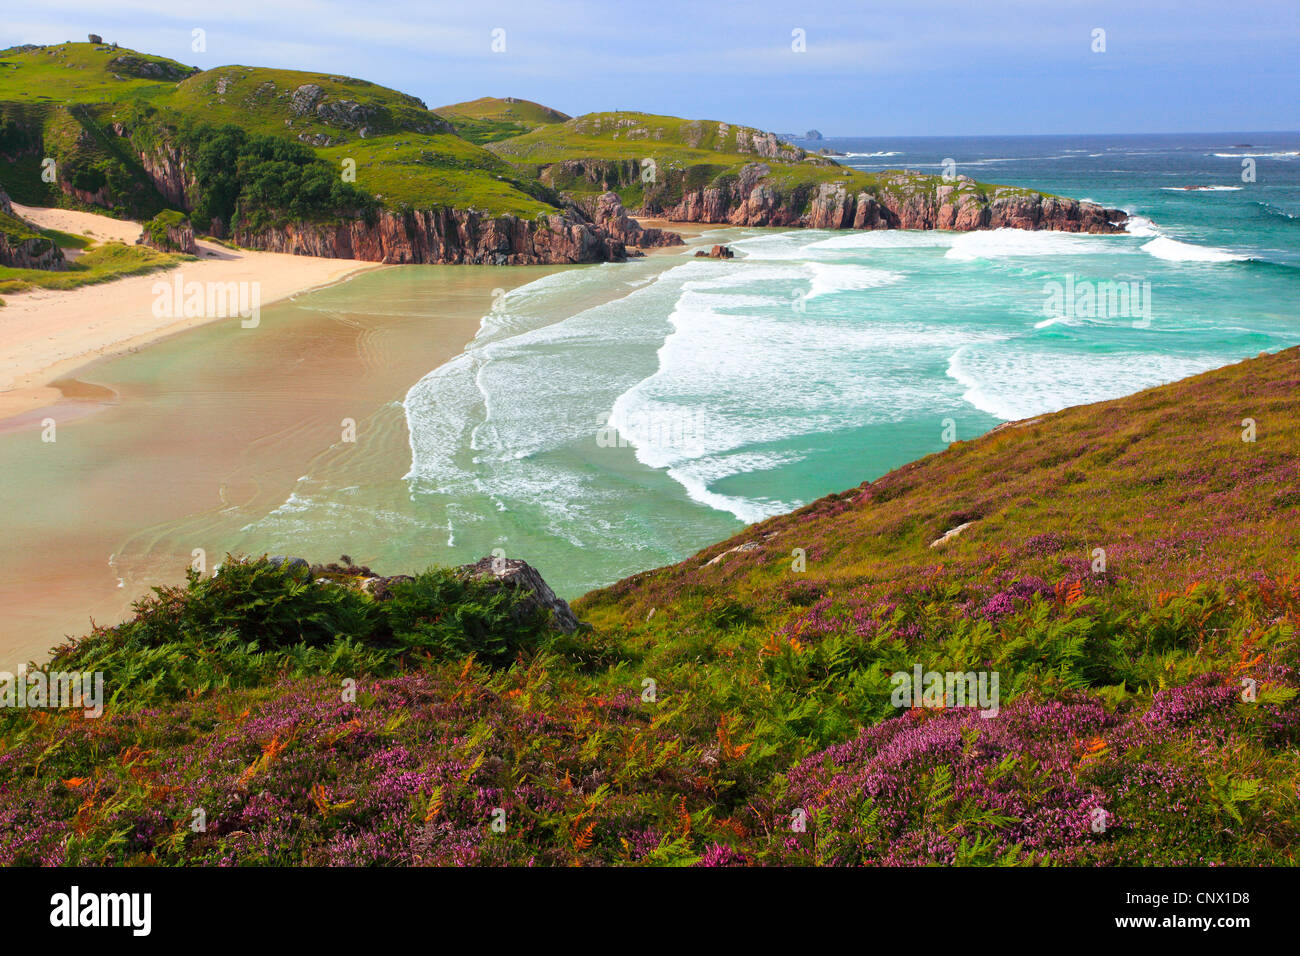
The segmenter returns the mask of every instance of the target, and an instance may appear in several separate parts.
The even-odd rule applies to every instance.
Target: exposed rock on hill
[[[553,625],[559,630],[570,633],[584,627],[564,600],[557,597],[536,569],[523,560],[485,557],[474,564],[463,566],[457,570],[465,576],[496,583],[497,586],[515,590],[522,599],[520,605],[526,612],[541,608],[550,613]]]
[[[178,81],[200,72],[197,67],[183,67],[169,62],[132,55],[125,54],[114,58],[107,66],[112,72],[122,75],[140,78],[173,81]]]
[[[146,245],[164,252],[178,252],[193,255],[199,254],[192,225],[188,219],[179,213],[170,210],[162,213],[147,223],[136,243]]]

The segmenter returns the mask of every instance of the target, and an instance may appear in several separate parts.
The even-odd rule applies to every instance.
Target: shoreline
[[[200,257],[175,267],[66,290],[33,290],[8,295],[0,316],[0,434],[35,427],[50,413],[61,412],[60,421],[84,416],[117,403],[117,393],[97,386],[103,394],[88,397],[78,375],[99,361],[147,348],[175,335],[222,320],[223,316],[171,317],[160,321],[152,315],[153,286],[163,276],[183,276],[186,281],[252,281],[273,286],[260,300],[261,307],[346,282],[363,273],[396,266],[353,259],[334,259],[237,249],[198,239]],[[90,212],[52,207],[31,207],[13,203],[16,213],[38,226],[81,235],[100,241],[133,244],[143,224]],[[642,226],[669,229],[680,234],[688,246],[723,225],[640,218]],[[681,247],[643,249],[646,255],[668,254]],[[106,322],[115,326],[110,335],[91,335]],[[84,316],[99,312],[101,320],[87,328]],[[12,350],[27,346],[29,355],[14,357]],[[42,333],[46,335],[39,345],[33,339]]]
[[[8,476],[0,491],[8,543],[25,560],[0,582],[0,669],[40,659],[65,637],[88,634],[91,622],[117,624],[152,586],[181,584],[195,548],[205,551],[209,569],[229,550],[258,551],[272,544],[243,530],[290,502],[303,477],[345,468],[361,483],[398,483],[411,463],[401,402],[412,383],[459,355],[475,337],[501,286],[513,288],[567,267],[414,266],[407,271],[378,265],[362,294],[339,282],[264,309],[256,332],[211,322],[161,335],[150,346],[90,359],[76,375],[52,379],[47,387],[63,400],[0,426],[0,468]],[[353,541],[341,538],[322,546],[324,554],[365,554]],[[58,422],[57,442],[44,443],[33,432],[47,415]],[[344,420],[355,422],[356,442],[339,441]]]
[[[259,308],[350,280],[361,273],[391,267],[380,263],[234,249],[199,239],[200,256],[175,267],[66,290],[35,290],[9,294],[0,314],[0,432],[29,427],[40,411],[62,407],[79,417],[103,404],[95,400],[87,411],[85,398],[59,388],[59,381],[75,381],[79,373],[100,360],[134,352],[179,333],[223,320],[217,315],[155,317],[153,285],[165,277],[170,281],[181,275],[186,281],[256,283],[260,293]],[[143,228],[140,223],[82,211],[15,205],[15,212],[39,226],[84,235],[98,241],[133,242]]]

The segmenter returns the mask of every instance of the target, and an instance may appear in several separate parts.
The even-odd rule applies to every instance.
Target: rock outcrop
[[[586,627],[574,615],[567,602],[557,597],[541,576],[539,572],[525,561],[513,559],[485,557],[474,564],[463,566],[457,569],[460,574],[514,590],[521,599],[520,606],[525,612],[541,609],[550,614],[552,625],[563,632],[570,633]]]
[[[767,162],[748,162],[736,174],[723,176],[704,186],[690,186],[678,171],[659,169],[656,182],[644,183],[642,166],[634,160],[587,159],[558,161],[539,170],[541,180],[561,192],[582,195],[596,187],[604,191],[641,188],[645,201],[630,215],[662,218],[670,221],[755,226],[800,227],[831,229],[942,229],[964,231],[1005,227],[1095,233],[1121,233],[1128,214],[1091,203],[1046,195],[1022,188],[983,185],[963,175],[947,179],[906,171],[882,174],[874,191],[854,191],[835,181],[786,186],[773,177],[773,167]],[[755,141],[751,136],[745,144],[752,149]],[[759,148],[767,150],[765,138]]]
[[[65,263],[65,258],[59,246],[51,240],[36,233],[35,227],[31,227],[23,220],[14,214],[10,198],[4,191],[0,190],[0,259],[0,265],[18,268],[53,270],[62,268]]]
[[[176,64],[129,54],[123,54],[110,61],[107,68],[111,72],[117,75],[148,79],[180,81],[201,71],[196,67],[187,67]]]
[[[1121,233],[1128,215],[1121,210],[1017,188],[983,186],[963,176],[936,186],[934,178],[910,173],[897,173],[883,177],[878,191],[854,193],[835,183],[784,191],[773,184],[767,164],[747,164],[736,178],[724,186],[684,190],[679,200],[670,205],[659,205],[651,196],[643,212],[670,220],[752,226],[805,227],[827,229],[941,229],[963,231],[1009,227],[1021,229],[1093,233]]]
[[[579,206],[599,230],[629,247],[646,248],[682,245],[684,241],[677,233],[657,228],[646,228],[629,216],[618,195],[612,191],[605,191],[593,201],[589,200]]]
[[[199,252],[192,226],[188,219],[183,218],[173,222],[156,220],[146,225],[136,241],[137,245],[146,245],[164,252],[178,252],[196,256]]]
[[[18,268],[53,270],[61,269],[65,264],[65,259],[61,249],[50,240],[43,237],[21,239],[16,241],[0,227],[0,265]]]
[[[716,259],[730,259],[734,257],[734,252],[728,246],[715,244],[708,250],[701,249],[695,252],[695,257],[704,257]]]

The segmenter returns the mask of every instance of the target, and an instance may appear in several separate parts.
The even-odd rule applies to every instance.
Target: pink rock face
[[[257,230],[238,225],[233,232],[235,242],[253,248],[296,254],[391,263],[478,264],[517,265],[619,261],[627,256],[623,242],[582,221],[557,214],[526,221],[513,216],[483,218],[472,211],[441,209],[400,212],[381,210],[370,223],[361,217],[328,224],[293,222]]]
[[[599,196],[594,203],[589,201],[581,206],[590,217],[595,227],[608,237],[621,242],[626,246],[645,248],[671,246],[684,244],[682,237],[676,233],[656,228],[646,228],[629,216],[618,195],[610,190]]]
[[[769,182],[770,167],[762,163],[745,166],[737,179],[726,188],[687,189],[672,207],[648,210],[674,221],[720,223],[747,226],[790,226],[829,229],[940,229],[967,231],[1005,227],[1095,233],[1121,233],[1128,215],[1122,211],[1069,199],[994,187],[991,196],[971,190],[968,180],[931,189],[926,178],[902,174],[888,179],[879,196],[864,193],[852,194],[842,185],[824,182],[814,192],[799,188],[783,192]]]

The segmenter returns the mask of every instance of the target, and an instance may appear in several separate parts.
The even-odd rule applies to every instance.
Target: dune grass
[[[117,242],[80,246],[87,251],[58,270],[25,269],[0,266],[0,294],[14,294],[38,288],[42,289],[65,290],[174,267],[184,261],[192,261],[194,257],[160,252],[145,246],[129,245]]]

